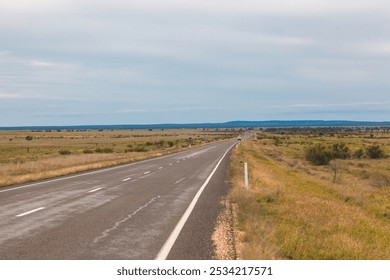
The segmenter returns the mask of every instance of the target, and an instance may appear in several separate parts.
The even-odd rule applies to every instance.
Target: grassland
[[[345,143],[350,149],[352,154],[359,149],[372,145],[379,145],[386,154],[390,156],[390,134],[388,129],[340,129],[336,131],[306,130],[289,130],[275,129],[257,132],[256,137],[244,142],[233,152],[231,170],[232,189],[230,197],[234,210],[237,248],[238,257],[242,259],[355,259],[366,260],[373,259],[390,260],[390,157],[375,160],[366,158],[350,158],[336,161],[337,174],[336,179],[331,165],[316,166],[305,160],[304,151],[306,147],[319,143],[330,145],[337,143]],[[247,192],[243,185],[243,162],[248,162],[250,187]]]
[[[90,130],[78,131],[74,130],[50,131],[0,131],[0,186],[4,186],[49,178],[99,168],[122,164],[175,152],[192,147],[203,145],[235,136],[237,132],[196,129],[189,130],[184,129],[180,130],[106,130],[98,131]]]

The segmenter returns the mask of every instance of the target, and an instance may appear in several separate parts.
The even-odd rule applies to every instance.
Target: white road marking
[[[15,216],[18,217],[22,217],[33,213],[41,210],[45,209],[45,207],[41,207],[36,209],[20,214]]]
[[[180,161],[177,161],[177,163],[180,163]]]
[[[143,209],[150,205],[151,204],[155,201],[160,198],[160,195],[157,196],[153,198],[148,202],[144,205],[140,207],[136,210],[123,219],[115,223],[113,227],[110,228],[105,230],[101,235],[94,240],[94,243],[96,243],[108,236],[110,232],[116,229],[123,223],[124,223],[130,219]]]
[[[87,193],[92,193],[100,190],[103,188],[97,188],[95,189],[91,190]]]
[[[148,171],[143,174],[145,175],[150,174],[150,171]]]
[[[157,168],[160,170],[164,168],[162,167]]]
[[[133,178],[128,177],[130,178],[126,178],[121,181],[125,182],[131,180]]]
[[[168,164],[171,166],[174,164],[172,163]]]
[[[184,177],[174,183],[175,185],[180,183],[186,179],[186,177]]]
[[[235,144],[228,149],[219,161],[216,166],[212,172],[201,187],[195,196],[185,212],[166,241],[163,246],[160,250],[155,259],[156,260],[166,260],[180,233],[189,217],[193,210],[202,193],[217,170],[219,166],[227,154],[235,145]]]

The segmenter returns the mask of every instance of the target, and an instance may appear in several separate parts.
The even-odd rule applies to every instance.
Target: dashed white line
[[[143,174],[145,175],[150,174],[150,171],[148,171]]]
[[[174,164],[172,163],[168,164],[171,166]]]
[[[186,177],[185,177],[183,178],[182,178],[174,183],[175,185],[178,184],[186,179]]]
[[[177,163],[180,163],[180,161],[177,161]]]
[[[45,207],[41,207],[36,209],[20,214],[15,216],[18,217],[22,217],[33,213],[41,210],[45,209]]]
[[[97,188],[95,189],[91,190],[87,193],[92,193],[100,190],[103,188]]]
[[[131,180],[133,178],[128,177],[130,178],[126,178],[121,181],[125,182]]]
[[[162,167],[157,168],[160,170],[164,168]]]

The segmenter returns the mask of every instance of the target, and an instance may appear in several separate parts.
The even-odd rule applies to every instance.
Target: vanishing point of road
[[[214,246],[211,238],[218,215],[222,208],[220,201],[228,192],[227,174],[230,152],[236,141],[229,140],[198,148],[140,162],[68,176],[40,182],[4,188],[0,188],[0,259],[14,260],[18,259],[71,260],[133,259],[137,260],[158,259],[212,259],[214,252]]]

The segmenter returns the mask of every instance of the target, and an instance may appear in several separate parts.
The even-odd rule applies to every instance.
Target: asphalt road
[[[0,189],[0,258],[9,260],[22,259],[68,260],[75,259],[135,259],[139,260],[156,259],[211,259],[214,251],[211,236],[221,207],[220,200],[228,192],[227,173],[230,152],[236,141],[230,140],[179,153],[136,163],[69,176],[41,182]]]

